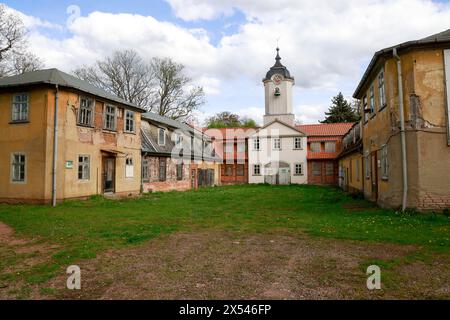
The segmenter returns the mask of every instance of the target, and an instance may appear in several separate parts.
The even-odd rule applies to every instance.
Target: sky
[[[189,0],[103,0],[91,1],[10,0],[2,2],[21,16],[29,31],[30,50],[43,59],[45,66],[69,72],[82,65],[89,65],[117,50],[134,49],[145,59],[156,57],[169,57],[186,66],[186,71],[196,85],[204,86],[207,101],[195,115],[200,123],[217,112],[228,111],[252,118],[261,124],[264,113],[264,93],[262,79],[273,64],[278,43],[283,63],[295,78],[294,105],[297,121],[304,124],[316,123],[323,119],[332,98],[340,91],[350,99],[374,53],[383,48],[450,29],[450,3],[446,1],[416,0]]]

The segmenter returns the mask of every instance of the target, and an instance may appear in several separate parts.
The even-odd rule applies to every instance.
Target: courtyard
[[[373,204],[330,187],[246,185],[205,189],[195,191],[148,194],[138,199],[116,200],[94,197],[87,201],[68,201],[55,208],[29,205],[0,205],[0,299],[323,299],[450,299],[450,218],[441,214],[402,213],[377,208]],[[382,290],[368,291],[366,270],[369,265],[379,265],[382,273]],[[81,269],[81,290],[68,291],[66,267],[77,264]]]

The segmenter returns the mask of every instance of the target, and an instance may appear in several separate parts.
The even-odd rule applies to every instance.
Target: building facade
[[[362,132],[360,123],[356,123],[346,135],[344,136],[342,145],[342,152],[339,156],[339,186],[344,190],[351,193],[361,193],[364,191],[363,160]]]
[[[255,184],[264,183],[277,185],[298,184],[305,184],[308,180],[307,157],[307,135],[295,127],[295,117],[293,113],[292,92],[294,81],[286,67],[281,64],[281,58],[277,47],[276,63],[268,72],[263,80],[265,91],[265,108],[264,125],[248,138],[249,168],[249,183]]]
[[[140,151],[141,141],[139,133],[142,109],[76,78],[55,69],[30,72],[16,76],[0,79],[0,181],[0,201],[14,203],[24,202],[35,203],[46,203],[67,199],[84,198],[94,195],[134,196],[140,193],[141,160]]]
[[[212,144],[211,138],[201,131],[181,122],[152,113],[144,113],[141,130],[142,142],[142,192],[184,191],[195,188],[220,185],[220,158],[216,156]]]
[[[308,136],[308,144],[307,148],[308,152],[307,158],[308,166],[308,184],[329,185],[338,185],[339,173],[338,157],[342,150],[342,140],[345,134],[349,131],[353,124],[351,123],[335,123],[333,124],[300,125],[296,127]]]
[[[227,128],[225,129],[205,129],[205,133],[213,139],[214,148],[217,155],[224,161],[221,165],[221,184],[226,185],[247,184],[248,182],[249,171],[248,160],[248,151],[247,147],[248,143],[248,136],[254,133],[257,129],[253,128]]]
[[[421,210],[438,210],[450,207],[450,127],[448,118],[450,90],[450,30],[422,39],[405,43],[379,51],[374,56],[353,96],[361,101],[362,133],[364,160],[364,193],[366,197],[384,207],[401,208],[417,208]]]

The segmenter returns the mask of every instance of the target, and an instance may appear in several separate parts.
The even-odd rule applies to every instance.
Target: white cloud
[[[328,106],[324,105],[320,105],[316,104],[318,105],[301,105],[295,108],[296,120],[301,124],[313,124],[318,123],[319,120],[323,120],[324,118],[324,113],[328,110]]]
[[[449,28],[450,14],[450,5],[426,0],[339,0],[333,1],[313,0],[166,0],[171,6],[176,16],[187,21],[210,20],[232,15],[239,10],[246,18],[232,35],[226,25],[216,32],[227,31],[215,45],[208,36],[209,30],[198,28],[185,28],[170,22],[160,21],[153,17],[136,14],[117,14],[97,12],[76,19],[65,31],[66,38],[56,37],[42,33],[40,28],[63,28],[38,18],[23,15],[25,23],[30,27],[30,42],[32,51],[43,58],[48,66],[70,71],[81,64],[88,64],[119,49],[133,48],[145,57],[170,57],[184,64],[188,73],[199,84],[204,86],[208,97],[214,97],[214,101],[221,101],[216,97],[227,97],[227,110],[254,118],[262,123],[261,108],[239,108],[243,105],[263,105],[261,80],[274,61],[276,39],[280,38],[282,61],[296,78],[296,96],[305,104],[297,113],[302,122],[316,122],[322,118],[331,96],[341,89],[347,97],[356,86],[362,74],[362,68],[370,59],[375,51],[394,44],[423,37]],[[254,87],[237,85],[244,82],[254,84]],[[323,99],[317,102],[317,92],[322,92]],[[311,99],[304,99],[309,95],[314,95],[314,102],[310,103]],[[216,110],[214,106],[208,104],[208,110]],[[253,92],[259,84],[261,92]],[[232,17],[227,22],[235,23]]]

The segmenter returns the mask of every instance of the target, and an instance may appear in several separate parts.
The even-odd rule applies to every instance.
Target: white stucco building
[[[293,112],[292,88],[295,83],[294,78],[290,74],[286,67],[281,64],[281,59],[279,55],[279,49],[277,49],[276,63],[269,71],[263,81],[265,89],[265,107],[264,126],[251,135],[248,140],[249,168],[249,183],[254,184],[262,183],[279,184],[306,184],[308,180],[307,173],[307,136],[302,132],[295,128],[295,116]]]

